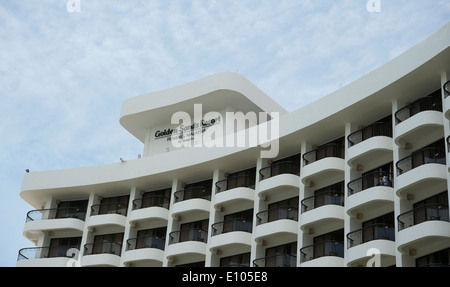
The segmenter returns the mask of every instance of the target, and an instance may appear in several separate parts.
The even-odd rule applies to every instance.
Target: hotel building
[[[352,83],[304,107],[289,113],[242,76],[234,73],[220,73],[176,87],[131,98],[123,102],[120,124],[143,143],[142,155],[135,159],[125,159],[106,165],[51,171],[25,173],[20,196],[35,209],[27,212],[23,235],[34,244],[19,251],[17,266],[208,266],[292,267],[325,266],[353,267],[358,266],[450,266],[449,182],[450,176],[450,22],[430,36],[401,55]],[[239,135],[225,128],[225,116],[240,113],[247,115],[266,113],[271,116],[265,126],[262,120],[257,126],[240,128],[249,141],[255,128],[269,127],[276,122],[278,138],[273,137],[270,147],[260,145],[228,146],[176,147],[173,142],[192,143],[191,131],[203,137],[212,127],[218,133],[222,127],[226,138]],[[177,112],[191,116],[193,124],[181,134],[171,120]],[[262,151],[271,149],[278,152],[274,158],[262,156]],[[215,116],[201,122],[207,113]]]

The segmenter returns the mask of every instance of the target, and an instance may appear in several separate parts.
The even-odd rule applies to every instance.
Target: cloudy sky
[[[450,0],[378,0],[382,11],[371,13],[366,8],[367,0],[199,0],[195,1],[175,0],[79,0],[81,11],[70,13],[67,9],[67,0],[1,0],[0,5],[0,159],[0,191],[3,199],[0,203],[0,266],[15,266],[18,250],[33,245],[22,236],[26,213],[33,208],[19,197],[22,179],[26,168],[32,171],[60,169],[105,164],[119,161],[119,157],[134,159],[142,151],[143,145],[119,125],[121,104],[125,99],[142,94],[168,88],[223,71],[239,72],[289,111],[293,111],[344,86],[392,59],[428,36],[450,20]]]

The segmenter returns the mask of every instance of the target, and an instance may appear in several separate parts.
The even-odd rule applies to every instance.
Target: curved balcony
[[[145,237],[132,238],[127,240],[126,252],[123,256],[123,263],[127,266],[144,267],[162,267],[164,257],[165,239],[166,238],[154,236],[143,236]]]
[[[78,208],[71,208],[68,207],[64,208],[60,208],[36,210],[28,211],[23,233],[24,237],[35,242],[44,231],[52,231],[54,232],[66,230],[76,231],[81,235],[85,223],[86,211]]]
[[[113,228],[119,232],[124,230],[126,224],[127,206],[123,204],[117,203],[113,204],[109,203],[107,204],[100,204],[92,205],[91,210],[91,215],[88,219],[87,223],[88,229],[95,229],[97,230],[105,228]],[[105,210],[105,205],[108,207]]]
[[[70,251],[73,251],[66,246],[59,246],[55,247],[41,247],[23,248],[19,250],[17,262],[15,267],[68,267],[74,260],[74,254]]]
[[[153,196],[144,198],[140,198],[133,200],[133,209],[129,216],[129,220],[130,224],[147,221],[156,221],[161,223],[167,222],[169,214],[168,206],[169,206],[167,197],[159,195],[155,195]]]
[[[298,208],[296,207],[284,206],[262,211],[256,214],[257,220],[255,234],[255,242],[261,242],[262,240],[271,241],[271,245],[276,245],[281,242],[297,241],[298,227]]]
[[[252,232],[252,228],[253,222],[248,220],[244,218],[237,218],[233,219],[220,222],[215,223],[211,226],[212,228],[212,236],[209,244],[210,250],[227,249],[233,248],[234,253],[243,253],[249,250],[251,246]]]
[[[330,190],[326,190],[318,193],[312,196],[306,198],[301,201],[301,211],[302,213],[327,205],[333,205],[344,206],[344,193],[341,191]]]
[[[166,251],[166,257],[170,260],[174,260],[179,263],[188,260],[191,262],[204,261],[206,254],[206,245],[208,236],[208,232],[204,230],[196,228],[189,229],[171,232],[169,235],[169,243],[168,247]]]
[[[344,267],[344,243],[336,241],[326,241],[306,246],[300,249],[300,261],[301,267],[323,267]]]
[[[442,137],[444,133],[443,130],[442,103],[441,96],[439,92],[438,94],[421,98],[407,105],[395,113],[396,122],[394,142],[400,147],[404,147],[408,144],[412,145],[413,148],[417,147],[424,146]]]
[[[214,208],[219,211],[222,207],[226,209],[248,209],[253,207],[255,189],[254,191],[254,181],[252,182],[249,175],[239,175],[232,178],[227,178],[227,179],[216,182],[216,194],[214,198]],[[236,180],[231,185],[229,184],[230,180]]]
[[[348,194],[346,210],[348,215],[355,217],[359,214],[364,214],[365,218],[370,218],[377,214],[384,214],[394,209],[394,189],[393,174],[386,172],[374,171],[354,180],[350,181],[347,185]]]
[[[344,167],[345,163],[344,159],[345,151],[344,153],[345,147],[339,144],[332,143],[320,147],[303,155],[304,166],[301,172],[301,182],[310,187],[312,182],[317,182],[325,179],[331,182],[337,182],[344,178]]]
[[[121,257],[122,244],[114,242],[103,242],[99,243],[93,243],[85,244],[83,256],[81,260],[81,266],[86,267],[94,266],[103,267],[120,267],[120,261]]]
[[[429,253],[428,249],[432,247],[436,249],[443,248],[450,243],[450,231],[449,212],[448,205],[442,204],[427,204],[401,214],[397,217],[398,223],[398,230],[397,247],[400,252],[404,253],[408,253],[412,250],[417,250],[417,256]]]
[[[395,263],[395,228],[393,224],[377,223],[379,224],[373,224],[351,232],[347,234],[347,248],[349,249],[347,252],[347,266],[358,266],[362,265],[365,266],[373,254],[367,252],[375,247],[378,251],[380,256],[380,263],[383,266],[389,266]]]
[[[253,266],[256,267],[296,267],[297,256],[286,254],[279,254],[277,255],[271,256],[255,259],[253,262]]]
[[[450,92],[450,81],[448,81],[443,85],[444,97],[444,106],[445,116],[449,121],[450,119],[450,96],[449,98]]]
[[[397,187],[396,195],[402,198],[406,198],[409,194],[413,196],[414,200],[418,201],[421,199],[431,196],[440,191],[446,189],[447,183],[447,172],[445,151],[440,148],[428,147],[415,152],[409,156],[398,161],[396,164],[398,174],[396,183]]]
[[[260,177],[260,181],[262,181],[275,176],[283,174],[289,174],[296,175],[298,176],[300,172],[300,166],[298,161],[292,160],[284,160],[277,162],[270,165],[259,170]]]
[[[344,219],[345,211],[343,206],[331,204],[332,205],[325,205],[306,212],[301,214],[303,215],[300,218],[300,229],[305,232],[312,234],[319,234],[331,230],[339,229],[344,227]]]
[[[356,169],[358,165],[363,166],[365,170],[369,170],[384,163],[392,160],[393,155],[392,132],[392,123],[377,122],[352,133],[347,137],[349,146],[348,151],[348,159],[347,164],[351,167]]]

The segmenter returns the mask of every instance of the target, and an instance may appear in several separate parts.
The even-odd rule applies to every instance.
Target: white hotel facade
[[[423,41],[381,67],[337,91],[293,112],[287,112],[246,79],[235,73],[220,73],[180,86],[128,99],[123,103],[120,124],[145,145],[139,159],[125,159],[111,164],[73,169],[27,173],[24,177],[20,196],[35,208],[27,213],[23,235],[33,243],[19,251],[17,266],[212,266],[304,267],[309,266],[450,266],[449,185],[450,181],[450,22]],[[177,125],[171,123],[171,117],[177,112],[187,112],[194,120],[194,106],[201,103],[202,115],[212,111],[217,116],[209,125],[225,122],[226,113],[279,113],[269,123],[278,121],[278,153],[275,158],[262,157],[262,146],[232,147],[195,147],[175,148],[169,139]],[[204,135],[210,126],[199,130]],[[273,141],[270,148],[277,148]]]

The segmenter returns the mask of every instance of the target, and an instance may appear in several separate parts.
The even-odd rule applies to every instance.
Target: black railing
[[[446,140],[447,142],[447,152],[450,152],[450,136],[448,136]]]
[[[449,221],[449,212],[448,205],[446,204],[432,203],[434,204],[428,204],[417,207],[407,212],[401,214],[397,217],[398,223],[398,230],[400,231],[407,228],[426,221],[438,220],[441,221]]]
[[[362,228],[351,232],[347,234],[347,249],[370,241],[383,239],[386,240],[395,241],[395,228],[393,224],[378,223],[372,225],[366,226]]]
[[[169,207],[170,197],[169,197],[162,195],[152,195],[133,200],[133,210],[150,207],[160,207],[168,209]]]
[[[277,175],[284,174],[290,174],[299,175],[300,173],[300,163],[297,161],[285,160],[287,161],[280,161],[272,164],[259,170],[260,178],[260,180],[266,179]]]
[[[147,248],[154,248],[162,250],[166,249],[165,248],[165,237],[155,236],[145,236],[141,237],[133,238],[127,240],[127,251],[131,250]]]
[[[350,147],[368,139],[372,137],[379,136],[384,136],[393,138],[392,137],[392,123],[390,122],[376,122],[372,124],[362,128],[352,133],[347,137],[348,141]]]
[[[96,215],[113,214],[117,214],[125,216],[127,215],[128,204],[121,203],[117,202],[107,202],[109,203],[104,203],[92,205],[91,208],[91,216]]]
[[[447,81],[443,86],[444,94],[444,98],[447,98],[450,94],[450,81]]]
[[[439,95],[433,96],[431,95],[418,99],[402,108],[395,113],[396,124],[398,124],[421,112],[426,111],[442,111],[442,102],[441,97],[439,92]]]
[[[293,220],[298,221],[298,209],[297,207],[287,206],[282,206],[280,207],[272,208],[268,210],[262,211],[256,214],[256,217],[258,220],[256,224],[258,225],[278,220],[285,219]]]
[[[396,163],[397,171],[397,175],[400,175],[417,167],[425,164],[434,163],[446,165],[446,157],[444,148],[434,147],[427,147],[412,153],[411,155],[404,158],[400,160]]]
[[[19,250],[18,255],[17,261],[21,260],[25,260],[45,258],[50,258],[63,257],[72,258],[78,255],[74,252],[71,251],[79,250],[79,246],[51,246],[49,247],[39,247],[23,248]]]
[[[393,179],[393,174],[389,172],[379,171],[374,171],[364,175],[361,177],[351,181],[347,184],[348,192],[348,196],[349,196],[367,189],[377,186],[381,186],[392,187],[394,186]]]
[[[78,207],[66,207],[62,208],[45,209],[37,210],[33,210],[28,212],[26,218],[26,222],[33,221],[42,220],[55,219],[70,218],[79,219],[84,221],[86,216],[86,210]]]
[[[302,213],[307,211],[312,210],[321,206],[328,205],[335,205],[344,206],[344,194],[342,191],[328,190],[327,191],[323,191],[316,194],[312,196],[306,198],[301,201],[301,211]]]
[[[242,187],[247,187],[253,189],[255,189],[255,176],[245,175],[236,175],[216,182],[215,187],[216,185],[216,193],[222,192],[228,190],[235,188]]]
[[[201,186],[194,186],[196,187],[191,187],[178,191],[174,192],[175,202],[180,202],[182,201],[196,198],[208,200],[211,200],[211,190],[212,189]]]
[[[169,244],[171,244],[189,241],[197,241],[206,243],[207,242],[208,232],[199,228],[190,228],[190,229],[175,231],[170,233],[169,236]]]
[[[89,243],[84,245],[84,255],[107,254],[111,254],[121,256],[122,244],[115,242],[100,242],[98,243]]]
[[[256,267],[296,267],[296,264],[297,258],[295,255],[283,254],[277,254],[279,255],[275,255],[257,259],[256,258],[253,262],[253,266]]]
[[[313,162],[326,158],[331,157],[344,158],[345,156],[345,146],[341,144],[333,143],[329,143],[331,144],[326,144],[304,154],[303,157],[304,166],[305,166]]]
[[[315,259],[326,256],[334,256],[344,258],[344,243],[339,241],[329,240],[330,241],[325,241],[317,243],[301,248],[300,251],[301,258],[300,259],[302,263]]]
[[[252,232],[252,227],[253,223],[251,219],[250,220],[245,218],[236,218],[228,220],[227,220],[220,222],[215,223],[211,225],[213,232],[212,236],[235,231]]]

